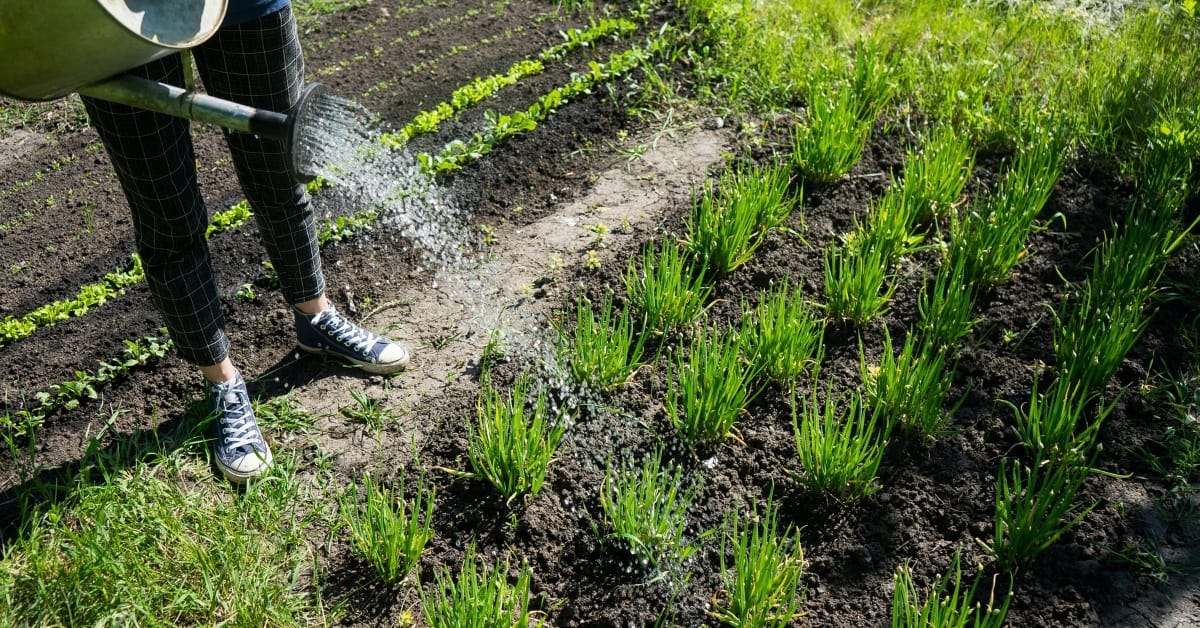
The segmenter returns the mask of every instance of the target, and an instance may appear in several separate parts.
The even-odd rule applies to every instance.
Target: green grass
[[[1043,392],[1039,392],[1036,380],[1030,400],[1026,406],[1019,408],[1007,402],[1014,415],[1017,434],[1029,453],[1040,460],[1064,460],[1080,465],[1093,455],[1100,426],[1116,404],[1116,400],[1099,406],[1092,417],[1088,410],[1096,396],[1066,379],[1059,379]]]
[[[114,452],[98,453],[70,485],[59,486],[63,496],[40,516],[28,518],[19,539],[9,544],[0,563],[0,625],[161,625],[206,624],[304,626],[327,621],[312,567],[316,559],[310,548],[309,512],[315,501],[295,475],[295,461],[283,451],[277,452],[275,466],[267,477],[250,485],[243,495],[230,495],[225,484],[216,481],[203,453],[209,449],[206,441],[192,438],[181,445],[165,442],[141,453],[119,447]]]

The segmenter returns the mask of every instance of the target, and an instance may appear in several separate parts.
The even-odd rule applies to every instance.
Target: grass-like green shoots
[[[990,544],[983,544],[985,549],[994,556],[1000,566],[1010,571],[1029,565],[1037,556],[1083,519],[1099,502],[1080,508],[1076,500],[1084,482],[1091,471],[1089,467],[1065,461],[1043,461],[1029,467],[1003,461],[998,475],[995,505],[994,538]]]
[[[1062,172],[1064,152],[1058,141],[1052,135],[1035,142],[1018,155],[1000,186],[951,222],[951,256],[962,256],[966,282],[987,285],[995,285],[1007,280],[1013,268],[1026,254],[1027,239]]]
[[[850,501],[871,495],[879,489],[876,475],[884,453],[887,440],[887,430],[879,426],[879,413],[869,411],[856,391],[839,396],[826,389],[823,400],[818,397],[818,390],[815,386],[811,400],[802,404],[799,411],[793,406],[793,430],[802,472],[791,474],[806,488],[841,500]]]
[[[946,260],[940,265],[932,282],[928,282],[922,287],[917,304],[918,313],[917,330],[931,346],[951,351],[957,346],[958,341],[971,332],[978,319],[973,316],[976,296],[974,287],[965,280],[964,256],[956,256]]]
[[[784,627],[800,616],[801,580],[804,569],[804,559],[798,531],[790,528],[781,535],[779,531],[778,508],[769,498],[761,514],[755,506],[746,519],[736,511],[727,518],[727,533],[722,536],[720,562],[724,583],[724,593],[714,606],[714,617],[726,625],[742,627]],[[726,561],[728,555],[732,555],[732,565]]]
[[[921,339],[915,334],[909,333],[899,353],[895,354],[890,334],[886,336],[879,365],[872,367],[866,364],[866,358],[860,345],[862,375],[868,405],[891,425],[930,440],[945,433],[948,418],[955,411],[945,412],[944,406],[951,387],[953,366],[946,368],[946,352],[937,346]]]
[[[488,481],[510,502],[523,492],[536,497],[542,486],[546,473],[565,431],[565,420],[549,416],[545,390],[538,389],[530,403],[527,398],[532,383],[528,376],[521,376],[514,385],[511,394],[507,395],[493,386],[490,382],[486,383],[477,406],[477,421],[468,425],[468,445],[467,452],[473,471],[464,475]]]
[[[341,524],[349,531],[352,548],[357,555],[370,565],[385,583],[396,584],[404,580],[416,565],[426,545],[433,535],[432,522],[435,494],[435,489],[427,486],[423,477],[418,481],[414,497],[411,501],[404,498],[404,479],[395,487],[382,486],[367,473],[362,476],[361,487],[354,482],[340,499]]]
[[[605,292],[598,308],[581,295],[577,301],[573,328],[569,332],[560,324],[556,324],[558,354],[563,357],[573,380],[582,383],[597,391],[609,391],[627,382],[644,363],[645,336],[635,324],[627,308],[615,309],[612,292]]]
[[[959,200],[974,165],[974,153],[968,138],[958,134],[951,125],[941,125],[920,137],[918,148],[910,150],[906,153],[902,194],[916,224],[928,224],[948,215]]]
[[[743,302],[741,334],[744,340],[744,349],[751,358],[754,368],[781,385],[791,388],[799,377],[806,373],[816,374],[823,355],[823,338],[825,322],[812,304],[807,301],[799,288],[793,288],[785,281],[760,295],[755,307]]]
[[[640,264],[635,260],[631,260],[624,275],[624,282],[629,300],[636,310],[643,315],[647,327],[657,333],[663,334],[681,329],[695,322],[704,312],[712,287],[705,283],[705,268],[695,263],[686,255],[686,250],[672,240],[662,240],[657,248],[650,244],[643,249]]]
[[[1011,590],[1001,593],[1002,599],[997,605],[994,579],[986,606],[981,605],[975,600],[983,576],[981,565],[969,590],[963,591],[963,578],[960,553],[956,552],[948,571],[936,578],[923,602],[912,579],[912,574],[907,562],[897,569],[893,597],[892,628],[1003,628],[1012,595]]]
[[[892,247],[889,243],[877,241],[872,233],[860,230],[852,233],[844,243],[831,245],[826,251],[824,267],[825,305],[827,317],[836,321],[849,321],[857,325],[861,325],[883,314],[896,288],[896,284],[890,258]]]
[[[1031,455],[1041,460],[1064,460],[1079,464],[1092,456],[1100,426],[1115,405],[1115,401],[1100,406],[1095,417],[1086,421],[1085,411],[1094,396],[1066,379],[1060,379],[1041,394],[1036,381],[1028,406],[1023,409],[1004,401],[1013,410],[1018,436]]]
[[[462,567],[457,576],[451,574],[449,568],[443,567],[435,571],[435,581],[432,586],[421,590],[420,595],[422,610],[426,621],[431,628],[524,628],[545,626],[544,614],[531,608],[531,586],[532,573],[527,564],[521,564],[515,582],[510,583],[508,574],[511,566],[507,558],[503,562],[490,567],[479,562],[473,541],[466,548]]]
[[[777,167],[768,168],[752,167],[741,171],[727,171],[721,175],[719,186],[707,185],[693,201],[691,213],[687,225],[687,247],[694,259],[716,276],[728,274],[750,260],[768,232],[789,216],[794,205],[789,193],[789,177],[786,169]]]
[[[660,451],[644,460],[639,467],[615,469],[610,465],[600,490],[600,500],[604,521],[612,536],[627,544],[630,550],[643,566],[663,570],[679,564],[696,550],[696,546],[685,538],[687,511],[697,494],[697,488],[685,476],[681,467],[666,468]]]
[[[665,410],[681,440],[693,447],[717,444],[730,435],[738,418],[754,395],[752,384],[758,373],[756,366],[746,362],[742,335],[732,333],[721,334],[712,330],[701,330],[694,336],[686,355],[682,351],[677,354],[675,367],[672,371],[665,403]]]
[[[793,161],[803,181],[818,183],[834,181],[846,174],[860,159],[873,123],[873,118],[860,118],[862,106],[853,89],[823,86],[810,91],[807,124],[796,126],[793,136]]]

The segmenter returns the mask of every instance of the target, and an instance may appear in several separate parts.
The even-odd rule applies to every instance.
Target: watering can
[[[218,31],[226,11],[226,0],[0,0],[0,95],[31,101],[51,100],[75,93],[255,134],[286,143],[295,169],[300,123],[313,102],[329,90],[316,82],[306,86],[291,115],[256,109],[189,90],[120,73],[124,71],[201,44]],[[313,178],[309,173],[297,172],[298,178]]]

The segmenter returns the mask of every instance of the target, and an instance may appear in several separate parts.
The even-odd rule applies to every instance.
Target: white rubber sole
[[[410,362],[410,354],[401,347],[404,352],[404,358],[388,363],[375,363],[358,360],[330,350],[318,347],[311,347],[299,342],[299,347],[308,353],[326,355],[354,364],[367,373],[384,375],[404,371]]]

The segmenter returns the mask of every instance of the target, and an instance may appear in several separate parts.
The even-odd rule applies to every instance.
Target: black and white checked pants
[[[219,363],[228,355],[229,343],[205,235],[209,217],[200,193],[189,120],[86,97],[86,109],[105,146],[131,208],[136,242],[153,299],[181,357],[202,367]],[[304,185],[295,181],[289,173],[287,155],[282,143],[245,133],[224,132],[239,182],[253,210],[268,256],[278,274],[285,299],[294,304],[318,297],[324,290],[314,217]],[[288,114],[299,98],[305,74],[295,21],[289,7],[243,24],[226,27],[192,52],[207,94],[257,108]],[[130,71],[139,76],[179,86],[184,85],[181,55],[171,55]]]

